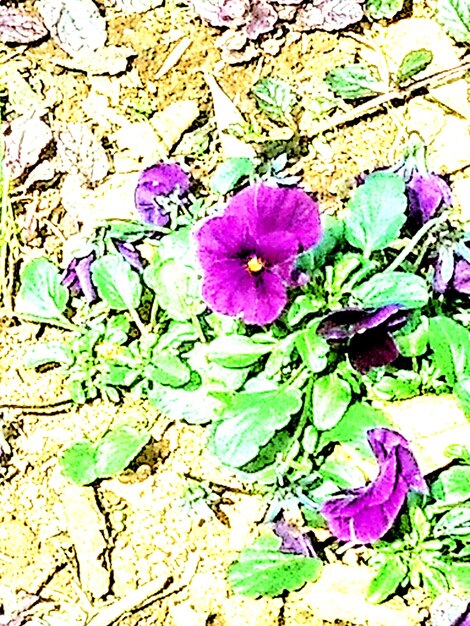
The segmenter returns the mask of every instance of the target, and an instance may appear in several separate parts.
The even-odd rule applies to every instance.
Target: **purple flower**
[[[167,224],[169,220],[167,209],[168,200],[172,200],[180,201],[181,197],[189,190],[189,179],[187,175],[177,163],[159,163],[142,171],[138,181],[135,193],[135,203],[136,209],[144,222],[157,226],[163,226]]]
[[[407,320],[408,314],[399,304],[392,304],[373,310],[355,309],[351,308],[334,312],[326,316],[319,324],[317,332],[330,342],[348,342],[348,353],[351,363],[355,369],[362,373],[367,373],[371,368],[385,365],[394,361],[399,355],[398,349],[390,332],[404,326]]]
[[[223,215],[207,220],[197,232],[198,256],[204,273],[202,295],[209,307],[217,312],[235,317],[240,315],[247,324],[263,325],[272,322],[280,316],[287,302],[287,287],[292,285],[292,276],[298,253],[316,244],[321,236],[321,226],[317,204],[301,189],[271,187],[265,184],[255,184],[241,191],[232,198]]]
[[[90,303],[97,299],[97,294],[91,278],[91,264],[96,260],[96,256],[94,250],[85,256],[81,257],[74,257],[67,267],[61,280],[62,284],[69,289],[73,296],[79,296],[83,294],[86,300]]]
[[[445,245],[441,246],[435,266],[433,280],[433,288],[436,293],[444,294],[449,288],[461,294],[470,295],[470,250],[466,244],[466,239],[463,240],[452,246]]]
[[[97,293],[92,280],[91,266],[97,258],[95,250],[94,250],[83,256],[76,255],[69,263],[62,276],[61,283],[68,288],[72,295],[76,297],[83,295],[89,304],[97,299]],[[142,262],[139,254],[133,243],[117,240],[113,240],[115,247],[127,262],[139,272],[143,270]]]
[[[428,489],[406,439],[397,432],[384,428],[377,428],[368,431],[368,440],[379,465],[379,473],[375,480],[362,487],[346,491],[343,495],[328,500],[322,505],[321,512],[326,519],[331,533],[341,540],[364,544],[376,542],[391,528],[411,489],[427,494]]]
[[[435,174],[427,173],[423,174],[416,170],[413,170],[411,177],[406,183],[406,191],[409,202],[409,212],[410,220],[419,227],[435,216],[441,206],[450,206],[452,203],[452,197],[450,188],[443,178]]]
[[[282,517],[274,523],[274,532],[283,540],[280,548],[280,552],[301,555],[307,557],[315,557],[317,556],[310,538],[308,532],[302,531],[293,524],[291,524]]]
[[[470,626],[470,603],[469,603],[466,608],[460,616],[453,622],[451,626]]]
[[[118,251],[129,264],[135,269],[140,272],[143,271],[143,266],[141,258],[139,253],[133,243],[116,240],[113,241]]]

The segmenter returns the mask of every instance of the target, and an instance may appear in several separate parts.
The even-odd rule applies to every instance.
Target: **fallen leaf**
[[[71,59],[65,59],[55,58],[54,61],[57,65],[68,69],[81,71],[91,75],[116,75],[126,71],[130,57],[136,56],[136,52],[132,48],[124,46],[106,46],[93,52],[86,51],[76,55]]]
[[[107,37],[106,21],[100,14],[97,7],[92,0],[39,0],[36,6],[43,19],[46,26],[60,47],[71,56],[85,52],[91,53],[105,45]]]
[[[24,11],[19,8],[0,6],[0,39],[5,43],[10,43],[25,44],[37,41],[46,37],[49,33],[45,25],[40,16],[34,13]]]
[[[88,126],[84,123],[68,123],[65,130],[59,132],[56,139],[57,143],[57,150],[62,166],[63,172],[68,172],[81,174],[89,184],[94,184],[102,180],[107,174],[109,170],[109,162],[106,152],[101,144]]]
[[[35,114],[41,117],[47,112],[47,107],[44,98],[36,92],[24,78],[16,65],[14,60],[12,60],[2,66],[2,71],[1,82],[5,87],[8,93],[8,99],[10,107],[20,116],[27,115],[30,117]]]
[[[184,132],[190,128],[199,115],[199,109],[197,103],[191,100],[182,100],[171,104],[162,111],[153,115],[150,121],[154,129],[163,142],[168,153],[180,139]]]
[[[115,8],[121,11],[125,14],[139,13],[143,13],[158,7],[162,5],[164,0],[114,0]]]
[[[6,164],[13,179],[17,178],[23,174],[27,168],[31,167],[37,163],[42,152],[52,140],[52,132],[49,126],[44,122],[37,115],[32,117],[24,115],[17,118],[10,123],[5,133]]]

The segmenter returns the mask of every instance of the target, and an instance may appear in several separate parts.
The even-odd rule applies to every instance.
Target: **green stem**
[[[196,330],[198,337],[199,340],[203,343],[207,343],[207,340],[204,334],[199,320],[197,316],[193,313],[192,313],[190,317],[191,317],[191,321]]]
[[[444,213],[440,216],[430,220],[425,223],[412,238],[399,255],[395,259],[385,271],[386,272],[393,271],[398,268],[413,250],[419,242],[429,230],[443,223],[448,217],[446,213]]]
[[[136,309],[128,305],[128,310],[141,335],[144,337],[148,335],[149,334],[147,329],[137,313]]]

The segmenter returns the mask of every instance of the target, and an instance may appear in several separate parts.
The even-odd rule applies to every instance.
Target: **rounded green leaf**
[[[148,442],[151,436],[147,431],[143,431],[127,426],[122,427],[108,432],[96,446],[96,460],[95,467],[96,475],[101,478],[110,477],[124,470]]]
[[[83,441],[74,444],[63,452],[59,460],[63,475],[70,479],[77,484],[82,485],[86,485],[94,482],[97,478],[97,474],[95,470],[96,454],[94,445],[88,441]]]
[[[345,413],[351,401],[352,394],[350,385],[334,372],[317,379],[313,386],[312,398],[313,404],[313,422],[316,428],[323,431],[333,428],[341,419]]]
[[[24,268],[21,275],[21,286],[16,299],[16,311],[21,314],[42,319],[54,319],[61,318],[69,297],[69,293],[66,287],[61,284],[59,271],[54,264],[44,258],[37,258],[29,262]]]
[[[346,239],[353,247],[361,249],[367,258],[374,251],[383,249],[394,242],[406,220],[407,198],[405,194],[405,184],[402,178],[395,173],[383,171],[377,171],[367,176],[365,182],[357,188],[348,203],[349,213],[346,219]]]
[[[257,539],[252,546],[243,550],[238,561],[232,564],[228,571],[228,579],[231,586],[235,591],[244,595],[253,597],[264,596],[274,597],[284,592],[297,590],[307,582],[315,582],[321,574],[322,568],[322,561],[318,558],[312,558],[280,552],[281,539],[273,536],[265,536]]]
[[[367,599],[374,604],[378,604],[384,601],[396,591],[400,583],[404,580],[408,573],[408,569],[399,556],[391,556],[384,562],[370,584],[367,594]]]
[[[139,306],[142,291],[142,287],[139,276],[131,267],[120,255],[108,254],[97,260],[91,266],[91,271],[94,283],[100,296],[110,308],[118,310],[135,309]]]
[[[429,297],[426,281],[421,277],[411,273],[394,271],[375,274],[371,279],[354,288],[351,295],[365,308],[376,308],[391,304],[400,304],[407,309],[423,307],[427,304]]]

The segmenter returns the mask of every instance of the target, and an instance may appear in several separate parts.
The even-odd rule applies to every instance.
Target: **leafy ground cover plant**
[[[171,418],[209,426],[208,446],[220,461],[265,494],[272,531],[245,549],[227,574],[234,588],[249,595],[277,595],[321,576],[323,547],[305,528],[328,527],[332,536],[347,546],[374,545],[379,569],[369,594],[372,601],[382,601],[400,587],[423,584],[431,596],[452,585],[468,594],[463,581],[468,563],[468,487],[461,487],[468,469],[468,451],[460,451],[453,465],[432,481],[423,476],[413,452],[413,444],[396,431],[385,412],[371,405],[374,398],[401,399],[427,392],[454,393],[467,417],[470,413],[470,346],[467,314],[468,235],[455,224],[450,187],[442,177],[427,170],[423,146],[412,146],[401,163],[360,176],[342,217],[321,215],[317,202],[294,182],[279,175],[282,165],[268,169],[253,160],[227,161],[209,200],[191,196],[188,175],[176,164],[158,164],[142,173],[136,191],[136,210],[142,221],[111,221],[99,226],[61,270],[45,258],[32,259],[23,269],[15,307],[19,315],[68,330],[65,343],[38,343],[26,356],[29,366],[60,363],[73,401],[83,403],[99,395],[116,402],[126,393],[146,399]],[[79,442],[62,453],[63,473],[84,485],[122,470],[148,441],[148,434],[125,427],[94,442]],[[365,473],[360,460],[376,463],[376,474]],[[346,464],[337,457],[341,449],[355,451]]]

